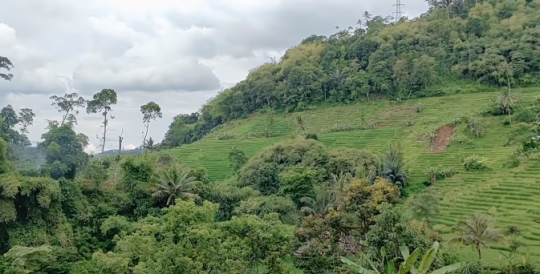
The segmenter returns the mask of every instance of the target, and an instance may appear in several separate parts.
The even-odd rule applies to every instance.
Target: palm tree
[[[426,274],[429,270],[435,259],[440,246],[439,242],[434,242],[432,247],[425,253],[420,263],[417,268],[415,264],[418,260],[420,256],[420,248],[416,248],[411,254],[409,248],[404,245],[400,247],[403,258],[403,261],[400,265],[398,270],[396,271],[393,259],[387,261],[385,249],[381,248],[382,259],[384,266],[383,270],[385,274],[404,274],[408,273],[417,274]],[[372,269],[367,269],[352,261],[344,257],[341,257],[341,261],[347,264],[362,274],[381,274],[381,272],[372,261],[367,261]],[[465,265],[464,263],[456,263],[430,272],[430,274],[445,274],[459,269]]]
[[[333,204],[332,201],[332,192],[327,186],[323,185],[316,185],[314,188],[314,197],[304,197],[300,198],[300,201],[303,205],[300,210],[305,216],[312,215],[316,215],[322,218],[328,211]]]
[[[176,166],[170,169],[166,170],[159,174],[159,179],[160,183],[157,186],[158,190],[153,193],[152,196],[162,198],[167,197],[167,206],[175,204],[175,198],[194,198],[198,199],[200,197],[198,195],[191,192],[194,184],[198,183],[197,178],[189,176],[189,170],[180,171]]]
[[[402,192],[402,194],[406,186],[406,182],[408,175],[404,169],[403,156],[399,142],[397,145],[391,144],[383,159],[382,164],[382,170],[381,175],[391,183],[399,187]]]
[[[504,243],[505,241],[503,234],[499,230],[494,228],[493,223],[493,219],[489,216],[482,213],[475,213],[469,219],[460,221],[454,229],[459,235],[459,236],[452,238],[448,243],[453,244],[460,243],[458,244],[471,245],[478,250],[479,259],[482,259],[482,252],[485,246],[491,243]]]

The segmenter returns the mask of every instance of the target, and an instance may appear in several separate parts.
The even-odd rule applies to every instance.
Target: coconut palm
[[[189,170],[180,171],[177,167],[173,167],[170,169],[166,170],[159,174],[158,180],[161,182],[156,185],[158,190],[151,194],[155,197],[163,198],[167,197],[167,206],[175,204],[175,198],[194,198],[198,199],[200,197],[196,194],[192,193],[192,186],[197,183],[199,183],[195,177],[189,177]]]
[[[475,213],[469,219],[460,221],[454,229],[455,232],[459,234],[459,236],[453,238],[448,242],[451,244],[459,244],[470,245],[477,249],[479,259],[482,259],[482,252],[486,245],[493,243],[504,243],[505,241],[504,237],[500,230],[494,228],[493,219],[489,216],[482,213]]]
[[[304,215],[316,215],[320,217],[323,217],[333,205],[332,200],[332,193],[331,189],[324,185],[316,185],[314,188],[314,197],[303,197],[299,200],[303,205],[300,210]]]

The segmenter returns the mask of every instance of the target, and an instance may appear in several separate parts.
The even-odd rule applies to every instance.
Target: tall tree
[[[0,110],[0,116],[2,117],[3,121],[3,126],[6,128],[12,128],[19,123],[19,120],[16,112],[11,105],[6,106]]]
[[[58,112],[62,113],[62,120],[60,126],[65,125],[66,121],[71,124],[77,124],[76,115],[80,114],[79,113],[78,108],[83,108],[86,104],[86,100],[81,96],[76,93],[69,94],[65,94],[64,96],[60,97],[56,95],[51,96],[50,99],[53,100],[52,106],[56,107]]]
[[[14,67],[11,61],[6,57],[0,56],[0,69],[4,69],[8,71],[9,71]],[[4,79],[5,80],[11,81],[12,77],[13,79],[13,74],[7,73],[9,74],[1,73],[0,74],[0,78]]]
[[[162,114],[160,106],[156,103],[154,102],[150,102],[140,107],[140,110],[143,115],[143,124],[145,128],[145,130],[143,140],[143,154],[147,143],[146,141],[149,130],[150,122],[158,118],[162,118]]]
[[[107,128],[109,120],[115,118],[109,114],[112,110],[111,106],[117,104],[117,96],[116,92],[112,89],[104,89],[101,91],[93,95],[93,99],[87,102],[87,107],[86,109],[88,114],[93,113],[101,113],[103,117],[103,134],[101,140],[102,143],[101,148],[101,153],[103,153],[105,149]]]
[[[32,125],[33,125],[33,120],[36,115],[35,114],[32,109],[26,108],[24,108],[19,111],[18,118],[19,123],[21,128],[20,131],[27,134],[28,132],[28,127]]]
[[[460,243],[468,246],[470,245],[476,248],[480,261],[482,258],[482,252],[487,244],[505,242],[503,235],[499,230],[494,228],[493,219],[487,215],[480,213],[475,213],[469,219],[461,221],[458,224],[454,229],[458,234],[459,236],[455,237],[450,240],[450,243]]]

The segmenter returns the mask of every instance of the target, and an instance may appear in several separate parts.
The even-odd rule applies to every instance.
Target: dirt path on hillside
[[[444,152],[449,144],[454,133],[454,128],[450,126],[444,126],[440,128],[439,128],[437,132],[437,135],[431,146],[430,151],[435,153],[440,152]]]

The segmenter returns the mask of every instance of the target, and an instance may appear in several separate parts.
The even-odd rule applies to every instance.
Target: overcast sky
[[[0,12],[0,56],[8,57],[15,65],[13,81],[0,81],[0,108],[10,103],[16,110],[27,107],[33,109],[37,116],[29,135],[31,141],[39,141],[46,125],[46,119],[59,119],[59,114],[50,104],[49,97],[53,94],[62,95],[68,92],[77,92],[87,99],[104,88],[116,89],[119,97],[118,104],[113,107],[115,119],[111,121],[107,149],[117,148],[117,137],[123,127],[125,147],[139,146],[142,140],[142,127],[140,106],[150,101],[158,103],[163,108],[163,118],[151,124],[150,135],[157,141],[161,141],[173,117],[178,114],[198,111],[202,104],[222,90],[245,78],[250,69],[268,61],[270,57],[280,57],[286,49],[297,44],[304,38],[312,34],[328,35],[335,32],[335,25],[344,28],[354,25],[366,9],[374,15],[391,15],[394,1],[342,0],[103,0],[84,1],[64,0],[3,0]],[[78,116],[79,124],[75,130],[89,136],[92,144],[88,149],[92,150],[100,142],[95,138],[101,129],[101,115],[89,116],[84,111]],[[428,10],[424,0],[403,0],[405,15],[414,17]]]

